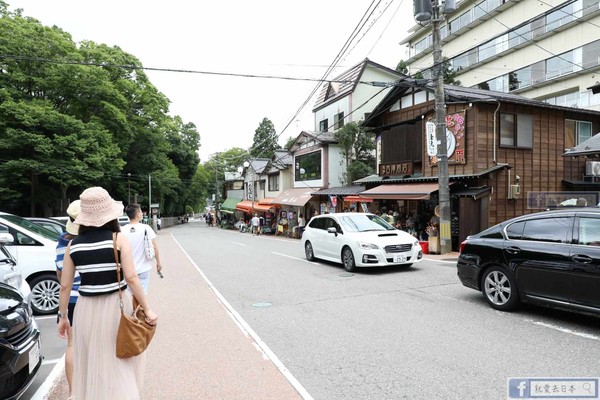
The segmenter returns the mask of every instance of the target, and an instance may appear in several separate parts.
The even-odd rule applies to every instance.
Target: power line
[[[140,70],[166,72],[194,74],[248,78],[273,79],[297,81],[305,81],[322,83],[326,82],[351,83],[354,81],[340,80],[330,80],[311,78],[292,77],[288,76],[266,75],[221,72],[213,71],[192,70],[172,68],[148,67],[137,65],[132,65],[104,63],[64,60],[55,60],[46,58],[4,54],[0,54],[0,59],[12,59],[18,61],[27,61],[65,65],[74,65],[115,68],[135,70]]]

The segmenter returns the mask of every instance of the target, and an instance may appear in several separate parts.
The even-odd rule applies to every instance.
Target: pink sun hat
[[[108,222],[122,216],[124,207],[121,201],[115,201],[103,187],[92,187],[83,191],[80,197],[80,211],[74,222],[79,225],[97,227],[102,226]]]

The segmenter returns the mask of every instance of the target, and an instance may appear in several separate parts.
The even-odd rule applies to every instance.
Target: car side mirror
[[[0,232],[0,243],[5,244],[10,244],[14,243],[14,238],[11,234],[6,232],[2,232],[1,234]]]
[[[336,228],[334,227],[329,227],[327,230],[328,233],[334,233],[337,237],[337,233],[338,233]]]

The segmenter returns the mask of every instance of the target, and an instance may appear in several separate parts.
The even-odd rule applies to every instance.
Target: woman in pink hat
[[[144,309],[148,323],[155,325],[158,317],[151,309],[144,294],[133,263],[131,247],[126,235],[119,235],[120,227],[117,218],[123,214],[123,204],[112,199],[106,190],[100,187],[91,187],[80,195],[80,211],[74,222],[79,225],[79,235],[71,241],[65,252],[61,282],[58,331],[60,337],[66,338],[69,326],[67,306],[75,272],[79,272],[81,279],[77,304],[73,318],[73,353],[74,361],[72,389],[72,398],[79,400],[139,399],[142,390],[145,354],[123,360],[116,357],[116,339],[120,316],[118,287],[121,287],[126,314],[132,312],[132,300],[128,290],[122,290],[129,286],[133,295]],[[113,239],[115,235],[124,280],[118,283],[113,248]]]

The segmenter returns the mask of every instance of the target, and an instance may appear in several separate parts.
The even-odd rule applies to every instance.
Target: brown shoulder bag
[[[134,301],[134,310],[132,315],[127,315],[124,310],[121,287],[120,265],[117,253],[116,234],[113,237],[113,248],[116,265],[119,291],[119,301],[121,313],[117,336],[116,347],[116,356],[119,358],[129,358],[140,354],[145,351],[154,336],[156,329],[156,325],[151,325],[146,322],[143,308]]]

